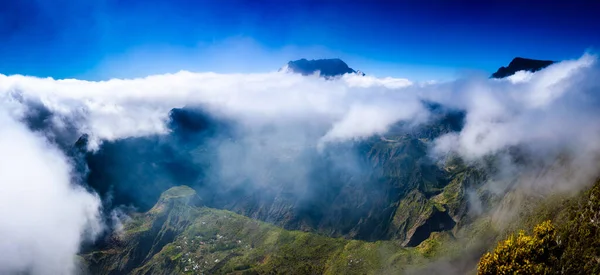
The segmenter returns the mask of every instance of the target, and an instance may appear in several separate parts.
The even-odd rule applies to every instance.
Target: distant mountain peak
[[[525,70],[526,71],[535,72],[555,63],[555,61],[547,60],[539,60],[520,57],[516,57],[509,63],[508,67],[500,67],[496,72],[492,74],[491,78],[502,78],[510,76],[516,73],[516,72]]]
[[[343,75],[347,73],[353,73],[361,75],[364,75],[364,73],[355,70],[349,67],[345,62],[338,58],[326,59],[320,59],[308,60],[303,58],[295,61],[290,61],[282,68],[279,70],[287,71],[304,75],[310,75],[314,74],[318,72],[320,76],[327,77],[334,77]]]

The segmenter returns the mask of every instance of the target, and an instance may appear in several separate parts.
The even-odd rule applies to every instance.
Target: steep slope
[[[394,242],[382,241],[373,243],[361,241],[333,238],[297,231],[289,231],[227,211],[196,206],[201,201],[192,189],[185,186],[171,188],[162,194],[158,203],[149,212],[133,214],[129,220],[125,222],[123,233],[113,235],[113,242],[104,249],[81,255],[89,273],[96,274],[277,274],[388,274],[393,271],[397,272],[411,263],[417,263],[425,259],[419,249],[406,249]]]
[[[600,267],[600,181],[596,181],[592,187],[572,198],[551,198],[541,203],[535,208],[527,213],[520,222],[521,231],[517,234],[510,235],[506,240],[500,241],[494,251],[483,256],[479,264],[479,274],[497,274],[500,269],[514,273],[559,274],[599,274]],[[531,230],[534,234],[528,235]]]
[[[239,134],[236,126],[196,109],[176,109],[171,112],[170,135],[127,139],[104,143],[97,152],[81,152],[77,154],[90,169],[86,182],[104,197],[110,196],[113,205],[132,204],[144,211],[150,208],[162,190],[172,187],[175,182],[184,183],[203,194],[205,205],[213,208],[230,210],[248,217],[268,222],[287,229],[317,232],[334,237],[345,237],[366,240],[400,239],[405,245],[415,246],[431,232],[451,229],[458,219],[450,222],[447,209],[439,213],[433,208],[423,212],[418,222],[399,222],[398,217],[410,212],[401,202],[415,189],[422,197],[421,202],[432,205],[434,197],[444,191],[445,186],[452,182],[457,172],[447,169],[444,163],[436,163],[427,157],[428,143],[438,135],[461,129],[464,113],[445,110],[439,106],[429,106],[438,111],[429,124],[416,128],[398,123],[386,136],[331,146],[321,152],[309,147],[293,153],[293,157],[282,161],[279,156],[287,154],[294,148],[268,153],[272,149],[269,135],[257,136],[260,143]],[[232,152],[235,156],[224,160],[223,152]],[[417,240],[408,241],[414,232],[419,232]],[[77,146],[85,148],[85,138],[81,138]],[[243,170],[249,163],[253,164],[252,169]],[[252,151],[256,147],[262,148],[261,152]]]
[[[200,199],[191,188],[184,186],[182,187],[172,188],[163,193],[155,206],[144,214],[134,214],[126,225],[124,232],[117,232],[112,236],[107,250],[94,252],[84,257],[89,263],[89,271],[93,274],[122,274],[131,271],[142,263],[146,262],[154,255],[163,249],[166,244],[170,243],[178,236],[193,222],[197,215],[194,206],[200,203]]]
[[[533,72],[538,71],[556,62],[554,61],[529,59],[520,57],[516,57],[509,63],[508,67],[500,67],[496,72],[492,74],[491,78],[502,78],[510,76],[514,74],[519,71],[528,71]]]

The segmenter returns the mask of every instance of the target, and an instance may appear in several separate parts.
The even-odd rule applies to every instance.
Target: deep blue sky
[[[12,1],[0,0],[0,73],[70,78],[103,79],[114,77],[135,77],[154,73],[175,72],[181,69],[198,71],[235,72],[260,72],[276,70],[290,59],[340,57],[352,67],[379,76],[402,76],[415,79],[448,78],[472,69],[492,72],[516,56],[556,60],[579,57],[586,49],[596,53],[600,45],[600,1],[563,1],[559,4],[548,1],[507,0],[453,1],[440,0],[376,1],[340,0],[328,1],[288,0],[271,1],[255,0],[196,0],[20,0]]]

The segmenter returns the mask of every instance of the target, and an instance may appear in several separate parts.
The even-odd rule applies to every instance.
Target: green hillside
[[[600,274],[600,181],[598,181],[589,189],[572,198],[562,199],[558,198],[548,199],[525,214],[521,220],[521,229],[519,233],[509,234],[506,239],[499,242],[494,251],[485,255],[479,263],[479,274],[497,274],[501,272],[532,274]]]
[[[150,211],[133,215],[125,225],[123,233],[115,237],[109,248],[82,255],[91,274],[274,274],[385,274],[391,270],[398,270],[410,263],[422,262],[427,258],[421,249],[403,248],[398,242],[388,241],[368,242],[327,237],[311,233],[296,231],[289,231],[224,210],[218,210],[195,205],[201,200],[190,187],[183,186],[170,189],[163,194],[158,202]]]
[[[532,198],[509,223],[499,225],[495,219],[493,210],[472,220],[464,218],[451,228],[441,228],[430,233],[416,247],[407,247],[406,237],[373,242],[329,237],[314,233],[288,230],[225,210],[212,209],[201,205],[202,201],[193,189],[186,186],[174,187],[163,193],[155,206],[145,213],[133,213],[124,225],[123,231],[114,234],[110,245],[102,249],[81,255],[88,274],[395,274],[432,273],[431,268],[441,261],[462,267],[460,273],[475,274],[478,258],[497,242],[523,229],[527,232],[545,220],[552,220],[556,228],[556,236],[562,243],[560,258],[562,268],[571,272],[566,274],[583,274],[576,270],[597,271],[599,267],[598,226],[600,183],[596,183],[592,188],[573,198],[557,195],[536,200]],[[428,224],[423,222],[444,213],[454,219],[461,213],[454,205],[463,198],[463,186],[469,183],[465,179],[471,173],[478,174],[467,169],[440,193],[431,199],[427,199],[417,191],[413,191],[399,207],[406,215],[393,217],[396,224],[412,229],[405,231],[414,234]],[[510,192],[500,201],[512,201]]]

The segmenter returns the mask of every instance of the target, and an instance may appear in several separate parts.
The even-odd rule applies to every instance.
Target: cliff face
[[[548,66],[552,65],[556,61],[528,59],[520,57],[516,57],[509,63],[508,67],[504,67],[499,68],[496,72],[492,74],[491,78],[502,78],[510,76],[514,74],[519,71],[524,71],[522,70],[533,72],[538,71]]]

